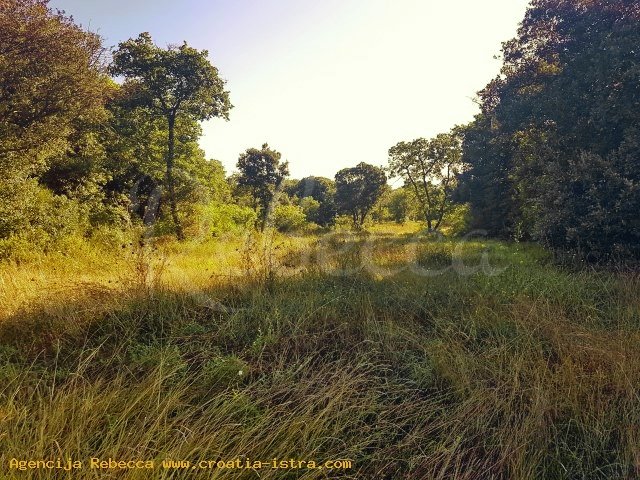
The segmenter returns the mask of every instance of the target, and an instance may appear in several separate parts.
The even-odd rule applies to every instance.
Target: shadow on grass
[[[357,269],[352,275],[341,274],[311,255],[290,258],[292,271],[303,265],[303,272],[284,276],[260,275],[213,285],[205,291],[176,292],[160,286],[77,296],[71,302],[59,297],[46,298],[4,320],[0,326],[1,355],[8,366],[3,369],[2,411],[6,414],[0,445],[7,454],[92,456],[101,455],[186,458],[350,458],[356,466],[348,471],[332,472],[332,478],[458,478],[633,478],[638,445],[640,364],[635,353],[639,332],[614,328],[606,322],[623,310],[629,299],[618,294],[618,283],[595,276],[566,274],[536,260],[529,252],[491,243],[475,245],[463,258],[469,263],[488,247],[500,264],[513,266],[499,275],[460,275],[451,267],[436,276],[419,275],[402,267],[408,260],[378,239],[370,247],[374,261],[400,271],[389,276],[367,270],[361,261],[368,245],[361,239],[338,239],[329,254],[336,265]],[[444,265],[452,246],[425,244],[418,260],[435,268]],[[326,478],[320,471],[260,471],[262,478]],[[180,478],[202,478],[202,473],[180,472]],[[176,473],[155,471],[153,478],[169,478]],[[229,472],[213,471],[206,478],[222,478]],[[255,478],[255,472],[238,472],[238,478]],[[91,478],[83,471],[77,478]]]

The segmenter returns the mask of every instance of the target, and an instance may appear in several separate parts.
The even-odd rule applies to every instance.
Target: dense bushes
[[[584,153],[569,162],[566,169],[555,168],[555,181],[551,182],[540,197],[540,217],[536,223],[536,235],[548,246],[555,249],[569,249],[590,262],[628,263],[634,259],[640,259],[640,186],[640,150],[632,156],[616,153],[604,158],[594,154]]]
[[[497,236],[520,239],[535,239],[558,251],[570,252],[585,261],[634,263],[640,260],[640,238],[637,213],[640,205],[640,137],[637,126],[640,122],[640,29],[640,8],[637,2],[622,0],[533,0],[516,38],[504,44],[502,73],[480,93],[482,112],[465,132],[464,159],[471,168],[464,176],[461,191],[471,203],[474,226]]]
[[[237,233],[249,228],[253,228],[258,219],[255,211],[247,207],[244,207],[233,204],[217,203],[210,204],[199,207],[199,216],[201,220],[201,232],[208,232],[208,234],[215,236],[219,236],[226,233]]]
[[[282,232],[292,231],[301,229],[307,222],[306,216],[303,208],[297,205],[280,205],[274,209],[271,220],[275,228]]]
[[[87,230],[89,226],[88,211],[77,202],[60,195],[54,195],[48,190],[37,185],[36,180],[28,180],[20,182],[4,183],[0,193],[0,254],[0,258],[13,257],[17,259],[23,259],[27,257],[35,250],[46,251],[54,247],[67,236],[76,235],[82,236]]]

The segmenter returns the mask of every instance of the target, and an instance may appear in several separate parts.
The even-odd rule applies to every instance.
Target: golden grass
[[[73,257],[50,256],[28,265],[0,266],[0,422],[1,478],[187,478],[520,479],[637,478],[640,441],[640,358],[637,354],[640,322],[640,281],[634,276],[592,272],[574,273],[559,271],[539,248],[485,241],[456,242],[417,237],[414,229],[389,226],[358,234],[292,237],[269,234],[200,243],[159,242],[144,248],[132,244],[113,252],[87,247]],[[12,471],[6,468],[11,457],[25,459],[54,458],[197,459],[352,459],[351,470],[188,470],[46,471]]]

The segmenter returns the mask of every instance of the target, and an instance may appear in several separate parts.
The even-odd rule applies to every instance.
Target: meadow
[[[508,244],[481,238],[447,239],[421,234],[417,225],[399,226],[387,224],[359,233],[341,232],[313,235],[286,235],[271,232],[193,242],[153,239],[80,243],[67,252],[52,252],[19,264],[7,262],[0,266],[0,478],[40,479],[153,478],[322,479],[631,479],[640,477],[640,298],[640,276],[629,272],[561,269],[541,247],[523,243]],[[238,459],[352,460],[351,468],[182,469],[157,467],[162,460]],[[84,461],[83,469],[8,469],[10,459],[76,459]],[[88,459],[154,460],[157,468],[90,469]]]

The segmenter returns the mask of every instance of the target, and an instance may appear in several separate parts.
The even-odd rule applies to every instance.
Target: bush
[[[391,191],[389,196],[387,206],[389,214],[395,223],[402,224],[409,218],[411,207],[411,200],[406,189],[402,188]]]
[[[468,204],[455,204],[444,218],[442,230],[445,234],[452,236],[459,235],[469,230],[470,209]]]
[[[305,197],[300,200],[299,204],[303,211],[306,219],[308,222],[319,223],[320,202],[311,197]]]
[[[6,183],[0,184],[0,259],[13,258],[19,260],[24,260],[35,255],[39,252],[45,252],[56,248],[64,238],[72,236],[82,236],[90,229],[86,209],[78,202],[61,195],[56,195],[48,190],[41,187],[34,180]]]
[[[200,224],[201,230],[216,237],[228,233],[236,234],[254,226],[257,220],[257,214],[253,209],[235,204],[217,203],[212,203],[200,207],[198,214],[200,217]]]
[[[307,219],[303,208],[297,205],[282,205],[275,208],[272,214],[271,221],[272,225],[279,231],[284,232],[299,230],[307,225]]]
[[[632,144],[633,148],[625,147],[605,158],[591,153],[584,153],[564,167],[555,164],[549,168],[553,173],[540,196],[538,220],[536,224],[536,236],[544,244],[554,250],[572,252],[584,261],[596,263],[638,263],[640,259],[640,222],[638,214],[640,210],[640,190],[637,180],[640,176],[640,169],[637,164],[639,134]]]

